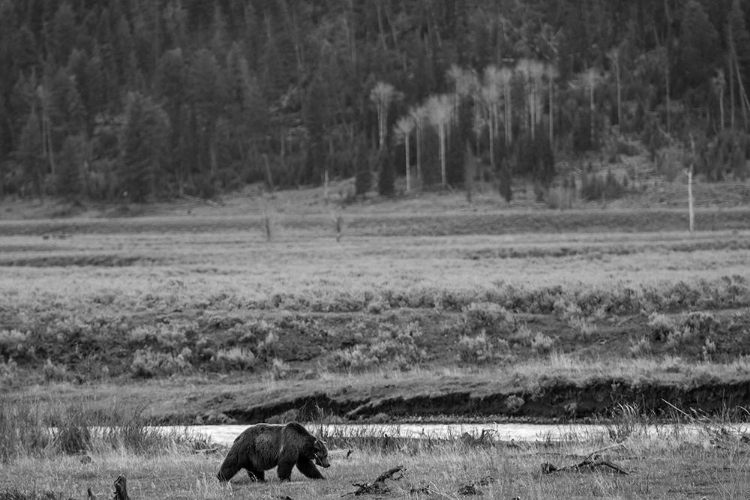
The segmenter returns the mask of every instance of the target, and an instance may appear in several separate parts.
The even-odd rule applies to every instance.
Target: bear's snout
[[[328,461],[328,457],[320,457],[316,455],[315,458],[315,463],[320,466],[326,468],[330,467],[330,462]]]

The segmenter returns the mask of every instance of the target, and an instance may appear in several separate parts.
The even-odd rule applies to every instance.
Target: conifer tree
[[[166,113],[148,97],[142,95],[136,92],[131,92],[127,97],[127,102],[125,112],[125,119],[120,140],[121,163],[120,172],[122,188],[127,194],[127,198],[134,201],[144,201],[158,195],[157,186],[157,181],[162,170],[164,146],[169,132],[169,122]]]
[[[41,131],[41,125],[35,109],[32,109],[22,129],[17,152],[17,159],[23,165],[24,177],[26,184],[30,184],[39,198],[43,198],[43,190],[44,168],[45,161],[42,153],[43,149],[43,139]]]
[[[78,201],[83,191],[83,166],[86,154],[87,143],[83,135],[69,135],[64,142],[58,160],[59,167],[56,181],[57,185],[57,194],[71,201]]]
[[[698,86],[706,84],[715,71],[716,64],[719,59],[720,50],[718,33],[705,12],[701,4],[696,0],[689,0],[685,7],[685,11],[680,31],[680,69],[687,83],[692,86]]]

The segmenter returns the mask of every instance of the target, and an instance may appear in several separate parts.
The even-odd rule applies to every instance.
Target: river
[[[483,423],[481,424],[306,424],[307,429],[316,434],[342,436],[382,436],[386,434],[391,437],[412,438],[458,438],[467,433],[475,438],[490,431],[493,440],[502,441],[536,442],[542,441],[589,440],[608,435],[611,431],[626,430],[622,426],[608,425],[547,425],[537,424]],[[743,434],[750,432],[750,424],[712,425],[708,426],[695,424],[662,424],[636,427],[633,432],[649,437],[667,436],[677,434],[699,438],[704,435],[708,438],[707,429],[726,429]],[[239,433],[248,427],[247,425],[197,425],[187,427],[189,432],[207,436],[216,444],[227,445],[231,444]]]

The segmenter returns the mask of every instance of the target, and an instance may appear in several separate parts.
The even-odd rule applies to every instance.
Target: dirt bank
[[[398,384],[393,385],[388,393],[371,388],[353,392],[337,390],[296,397],[280,397],[265,403],[253,404],[238,391],[225,391],[196,405],[165,413],[153,414],[163,424],[211,424],[228,423],[247,424],[296,420],[307,421],[321,418],[346,422],[403,422],[433,420],[438,421],[472,421],[490,419],[541,422],[586,421],[597,418],[606,418],[626,405],[634,406],[643,414],[671,420],[684,416],[717,415],[742,420],[748,416],[742,409],[750,403],[750,380],[727,382],[709,382],[688,386],[678,386],[659,383],[638,384],[621,379],[591,381],[583,384],[560,381],[537,387],[533,390],[507,391],[494,391],[489,387],[476,387],[472,390],[445,392],[421,390],[400,394]]]

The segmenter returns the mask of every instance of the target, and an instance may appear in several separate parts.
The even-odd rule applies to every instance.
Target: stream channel
[[[468,433],[471,437],[478,438],[484,433],[490,432],[492,440],[508,442],[512,440],[526,442],[561,441],[567,440],[586,441],[607,435],[612,431],[622,430],[613,425],[556,425],[500,423],[464,424],[407,424],[306,424],[306,428],[316,435],[333,435],[342,437],[389,436],[394,438],[457,439]],[[708,429],[722,429],[743,434],[750,432],[750,424],[716,425],[707,426],[692,424],[660,424],[632,429],[635,434],[644,434],[649,437],[671,436],[678,433],[683,436],[691,436],[696,439],[709,438]],[[196,425],[187,427],[188,432],[209,437],[214,444],[231,445],[234,440],[249,425]]]

